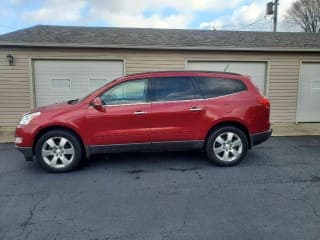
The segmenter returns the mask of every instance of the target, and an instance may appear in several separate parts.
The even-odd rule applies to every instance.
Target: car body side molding
[[[141,143],[120,144],[100,145],[94,145],[88,146],[90,154],[91,155],[104,153],[127,152],[137,152],[168,151],[172,151],[191,150],[200,149],[204,147],[204,140],[192,140],[190,141],[169,141],[163,142]]]

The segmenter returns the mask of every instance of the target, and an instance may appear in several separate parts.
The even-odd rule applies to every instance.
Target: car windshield
[[[93,91],[88,94],[87,94],[84,96],[78,99],[77,98],[77,102],[81,102],[88,97],[95,91],[97,90],[95,90]]]
[[[117,80],[117,79],[114,80],[101,87],[96,89],[93,91],[92,91],[84,96],[78,99],[75,100],[77,101],[70,104],[72,104],[76,103],[81,102],[91,95],[92,94],[99,89],[100,89],[105,86],[108,85]]]
[[[77,104],[75,103],[81,102],[88,97],[95,91],[97,90],[97,89],[89,93],[78,99],[72,99],[67,101],[68,104],[72,105],[73,104]]]

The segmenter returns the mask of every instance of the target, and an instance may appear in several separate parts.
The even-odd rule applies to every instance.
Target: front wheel
[[[233,166],[239,163],[243,159],[247,152],[248,147],[248,143],[247,138],[243,131],[235,127],[229,126],[227,127],[222,127],[215,130],[210,134],[207,140],[205,148],[206,154],[209,160],[215,164],[219,166]]]
[[[81,160],[82,154],[82,149],[81,144],[77,137],[70,133],[66,131],[58,130],[53,130],[42,135],[37,142],[35,148],[35,154],[37,162],[48,172],[65,172],[70,171],[76,168],[79,164]]]

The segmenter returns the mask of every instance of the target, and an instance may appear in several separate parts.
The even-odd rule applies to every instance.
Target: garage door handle
[[[137,111],[133,113],[136,115],[142,115],[147,114],[147,112],[141,111]]]
[[[188,110],[193,111],[201,111],[204,109],[200,107],[193,107]]]

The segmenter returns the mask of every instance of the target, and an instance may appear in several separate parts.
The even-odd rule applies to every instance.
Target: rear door
[[[205,110],[204,101],[197,92],[192,78],[188,77],[164,77],[162,78],[154,78],[151,83],[152,89],[152,99],[150,123],[151,123],[151,134],[152,142],[179,141],[198,140],[200,135],[200,126],[205,114]]]

